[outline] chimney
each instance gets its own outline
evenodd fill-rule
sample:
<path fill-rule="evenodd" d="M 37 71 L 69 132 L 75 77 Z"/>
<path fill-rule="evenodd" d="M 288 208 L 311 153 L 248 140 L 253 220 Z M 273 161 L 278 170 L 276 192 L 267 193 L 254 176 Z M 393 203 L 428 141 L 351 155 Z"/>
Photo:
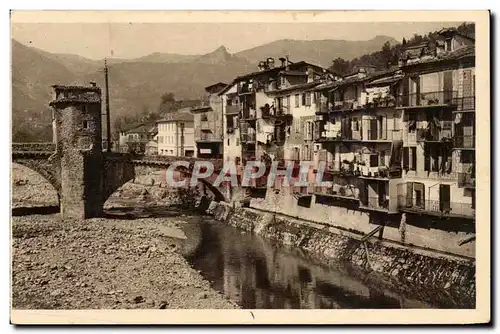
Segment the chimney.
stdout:
<path fill-rule="evenodd" d="M 282 57 L 279 58 L 279 59 L 281 62 L 281 67 L 284 67 L 286 62 L 286 59 Z"/>
<path fill-rule="evenodd" d="M 289 57 L 287 54 L 285 58 L 286 58 L 285 66 L 286 64 L 286 70 L 289 70 L 289 63 L 290 65 Z"/>

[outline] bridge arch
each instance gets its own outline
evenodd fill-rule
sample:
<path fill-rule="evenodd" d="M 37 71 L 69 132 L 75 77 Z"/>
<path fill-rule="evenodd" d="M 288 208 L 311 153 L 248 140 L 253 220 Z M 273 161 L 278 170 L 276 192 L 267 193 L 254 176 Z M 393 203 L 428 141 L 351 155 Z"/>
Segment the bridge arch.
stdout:
<path fill-rule="evenodd" d="M 165 174 L 170 164 L 162 162 L 142 161 L 135 161 L 120 159 L 105 159 L 104 176 L 104 185 L 103 204 L 124 185 L 129 182 L 142 177 L 151 176 L 158 176 L 158 172 L 164 172 Z M 226 201 L 226 197 L 223 190 L 213 185 L 213 183 L 217 177 L 217 173 L 208 179 L 199 179 L 198 182 L 204 186 L 213 196 L 216 201 Z M 179 166 L 175 171 L 187 178 L 191 178 L 192 175 L 189 169 Z M 165 178 L 159 181 L 163 186 L 168 187 L 167 183 Z M 153 185 L 158 185 L 157 180 Z"/>
<path fill-rule="evenodd" d="M 51 205 L 53 199 L 58 203 L 56 203 L 60 208 L 60 182 L 56 175 L 53 174 L 51 170 L 46 168 L 44 164 L 21 159 L 12 161 L 11 176 L 11 182 L 19 182 L 18 185 L 13 184 L 12 194 L 13 200 L 15 200 L 14 196 L 16 195 L 16 186 L 23 185 L 21 181 L 27 180 L 29 183 L 25 184 L 30 187 L 30 196 L 35 195 L 39 192 L 41 192 L 40 196 L 42 196 L 46 200 L 41 202 L 44 204 Z M 36 183 L 36 178 L 35 174 L 41 177 L 43 183 L 51 186 L 47 189 L 42 188 L 40 183 Z M 22 179 L 20 174 L 24 174 Z M 22 199 L 23 203 L 26 199 Z"/>

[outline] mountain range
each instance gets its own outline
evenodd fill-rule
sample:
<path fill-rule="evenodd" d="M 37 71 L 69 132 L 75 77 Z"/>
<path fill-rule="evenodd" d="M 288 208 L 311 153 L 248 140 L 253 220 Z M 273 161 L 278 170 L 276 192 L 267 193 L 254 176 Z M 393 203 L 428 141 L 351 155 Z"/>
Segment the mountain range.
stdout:
<path fill-rule="evenodd" d="M 326 67 L 338 56 L 347 60 L 380 50 L 385 41 L 395 45 L 397 40 L 387 36 L 378 36 L 368 41 L 322 40 L 309 41 L 291 40 L 279 40 L 230 55 L 223 45 L 211 53 L 200 55 L 186 55 L 171 53 L 155 53 L 135 59 L 108 59 L 109 75 L 110 105 L 113 117 L 132 116 L 158 109 L 162 95 L 166 92 L 173 92 L 176 99 L 197 99 L 203 95 L 203 88 L 216 82 L 230 82 L 235 76 L 256 70 L 258 62 L 269 57 L 278 58 L 288 55 L 291 61 L 305 61 Z M 88 59 L 77 55 L 52 53 L 22 44 L 12 38 L 12 92 L 13 140 L 51 140 L 50 121 L 51 115 L 48 103 L 51 98 L 51 84 L 87 84 L 94 80 L 100 87 L 104 87 L 103 61 Z M 44 138 L 30 138 L 35 136 Z"/>

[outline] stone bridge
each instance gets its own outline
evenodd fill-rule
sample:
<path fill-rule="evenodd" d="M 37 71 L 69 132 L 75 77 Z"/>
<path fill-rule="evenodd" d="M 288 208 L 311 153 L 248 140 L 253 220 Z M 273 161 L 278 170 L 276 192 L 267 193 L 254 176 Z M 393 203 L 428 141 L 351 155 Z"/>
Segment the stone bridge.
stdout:
<path fill-rule="evenodd" d="M 101 216 L 104 204 L 109 197 L 124 184 L 141 176 L 149 175 L 160 170 L 166 171 L 174 162 L 182 161 L 189 163 L 189 167 L 177 166 L 174 171 L 188 178 L 192 176 L 194 164 L 198 161 L 210 161 L 214 167 L 214 173 L 209 177 L 198 180 L 211 192 L 217 201 L 227 201 L 227 189 L 223 186 L 215 187 L 214 183 L 222 168 L 222 160 L 210 160 L 182 157 L 150 156 L 109 152 L 88 155 L 82 160 L 81 169 L 74 171 L 63 168 L 65 162 L 63 150 L 56 151 L 56 145 L 52 143 L 13 143 L 12 148 L 12 162 L 17 163 L 33 170 L 43 176 L 57 191 L 62 215 L 66 218 L 82 219 Z"/>

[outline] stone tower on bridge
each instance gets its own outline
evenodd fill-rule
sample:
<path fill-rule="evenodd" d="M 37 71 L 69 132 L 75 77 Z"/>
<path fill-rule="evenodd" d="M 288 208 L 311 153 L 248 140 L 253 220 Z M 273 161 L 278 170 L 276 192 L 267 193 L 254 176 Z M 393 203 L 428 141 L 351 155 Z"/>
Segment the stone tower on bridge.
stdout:
<path fill-rule="evenodd" d="M 82 219 L 96 217 L 102 215 L 103 196 L 102 191 L 103 186 L 102 159 L 101 90 L 93 83 L 89 86 L 71 86 L 53 85 L 53 101 L 49 103 L 53 110 L 53 122 L 56 147 L 56 151 L 60 159 L 60 173 L 61 183 L 60 206 L 62 216 L 69 218 Z"/>

